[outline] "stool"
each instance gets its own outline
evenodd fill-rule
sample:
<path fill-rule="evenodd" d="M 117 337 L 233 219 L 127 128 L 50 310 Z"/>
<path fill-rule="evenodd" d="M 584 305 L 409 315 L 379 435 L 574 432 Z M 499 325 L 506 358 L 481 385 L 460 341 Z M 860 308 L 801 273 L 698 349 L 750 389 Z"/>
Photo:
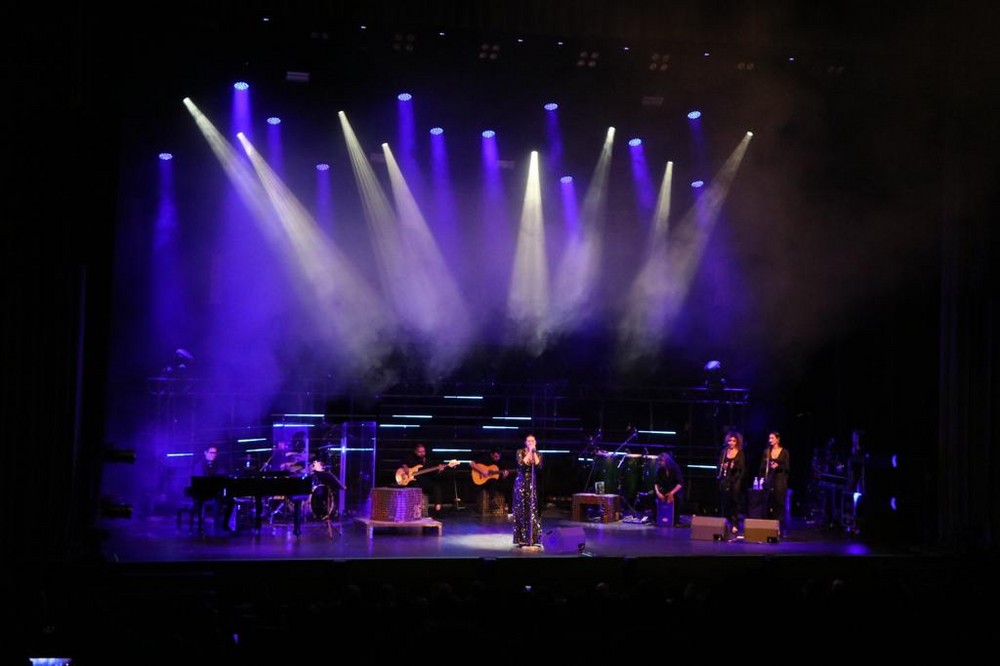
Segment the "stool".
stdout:
<path fill-rule="evenodd" d="M 489 491 L 484 489 L 479 493 L 478 507 L 480 515 L 485 516 L 506 516 L 508 512 L 506 504 L 506 499 L 502 493 L 497 493 L 491 502 Z"/>

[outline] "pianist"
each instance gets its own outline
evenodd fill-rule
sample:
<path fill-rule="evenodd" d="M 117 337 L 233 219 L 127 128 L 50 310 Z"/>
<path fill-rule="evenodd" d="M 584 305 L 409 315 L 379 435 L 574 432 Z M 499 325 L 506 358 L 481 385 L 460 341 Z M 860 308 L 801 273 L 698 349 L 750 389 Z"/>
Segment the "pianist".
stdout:
<path fill-rule="evenodd" d="M 229 523 L 234 507 L 233 499 L 226 496 L 222 485 L 220 483 L 218 492 L 210 497 L 194 498 L 201 501 L 201 510 L 203 511 L 206 504 L 211 508 L 213 517 L 213 528 L 217 531 L 229 531 Z M 202 459 L 198 461 L 193 472 L 193 476 L 216 477 L 227 476 L 227 471 L 219 458 L 219 453 L 216 445 L 210 445 L 205 448 Z"/>

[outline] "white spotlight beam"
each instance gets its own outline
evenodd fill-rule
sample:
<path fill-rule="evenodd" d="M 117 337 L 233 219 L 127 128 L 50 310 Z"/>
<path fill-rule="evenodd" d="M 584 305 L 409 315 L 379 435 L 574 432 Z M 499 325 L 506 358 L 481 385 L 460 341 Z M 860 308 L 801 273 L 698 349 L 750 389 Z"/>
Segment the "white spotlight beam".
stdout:
<path fill-rule="evenodd" d="M 426 334 L 432 351 L 431 370 L 436 374 L 443 372 L 464 353 L 471 336 L 470 318 L 456 281 L 448 269 L 443 256 L 388 144 L 382 145 L 398 217 L 402 271 L 407 275 L 406 282 L 409 303 L 414 307 L 414 314 L 419 317 L 417 323 Z"/>
<path fill-rule="evenodd" d="M 392 328 L 391 318 L 381 301 L 378 293 L 365 281 L 347 258 L 326 239 L 311 216 L 244 135 L 238 137 L 280 222 L 284 243 L 289 249 L 285 257 L 293 270 L 301 273 L 304 279 L 300 284 L 313 308 L 317 326 L 332 326 L 343 349 L 358 361 L 364 363 L 382 353 L 378 348 L 387 331 Z"/>
<path fill-rule="evenodd" d="M 515 328 L 515 334 L 522 338 L 535 353 L 540 353 L 544 347 L 546 335 L 549 287 L 540 181 L 537 151 L 531 151 L 528 175 L 518 235 L 510 288 L 508 296 L 508 316 Z"/>
<path fill-rule="evenodd" d="M 597 282 L 602 244 L 603 223 L 607 196 L 607 183 L 616 128 L 609 127 L 590 185 L 581 208 L 581 233 L 568 237 L 565 251 L 557 272 L 554 294 L 558 297 L 552 305 L 553 330 L 570 328 L 590 315 L 589 309 L 592 293 Z"/>
<path fill-rule="evenodd" d="M 664 244 L 665 257 L 650 257 L 647 264 L 650 268 L 641 272 L 637 279 L 642 283 L 632 288 L 634 299 L 630 304 L 627 319 L 632 327 L 631 333 L 639 339 L 652 343 L 668 338 L 676 322 L 677 317 L 690 289 L 690 284 L 718 218 L 720 211 L 742 162 L 752 134 L 747 133 L 728 157 L 708 188 L 689 211 L 674 225 L 669 244 Z"/>

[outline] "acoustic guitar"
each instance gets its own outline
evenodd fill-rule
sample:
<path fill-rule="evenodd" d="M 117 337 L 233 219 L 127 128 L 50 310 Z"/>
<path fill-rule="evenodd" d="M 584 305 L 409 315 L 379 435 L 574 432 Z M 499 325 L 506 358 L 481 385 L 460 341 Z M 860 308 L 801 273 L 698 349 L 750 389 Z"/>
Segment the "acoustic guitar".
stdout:
<path fill-rule="evenodd" d="M 482 485 L 491 480 L 498 480 L 505 474 L 514 470 L 502 470 L 496 465 L 490 465 L 474 464 L 471 469 L 473 482 L 477 485 Z M 476 468 L 482 468 L 483 471 Z"/>
<path fill-rule="evenodd" d="M 412 482 L 416 477 L 427 473 L 440 471 L 446 468 L 453 468 L 459 464 L 459 460 L 452 460 L 452 461 L 422 469 L 424 465 L 417 465 L 410 467 L 408 474 L 404 467 L 398 468 L 395 473 L 395 481 L 400 486 L 405 486 Z"/>

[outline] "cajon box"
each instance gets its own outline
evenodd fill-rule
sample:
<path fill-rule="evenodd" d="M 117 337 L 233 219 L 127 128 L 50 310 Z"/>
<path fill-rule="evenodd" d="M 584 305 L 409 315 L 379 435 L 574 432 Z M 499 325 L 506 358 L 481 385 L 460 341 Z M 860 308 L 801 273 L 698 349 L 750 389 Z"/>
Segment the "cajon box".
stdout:
<path fill-rule="evenodd" d="M 691 539 L 700 540 L 720 540 L 724 538 L 726 531 L 726 519 L 721 517 L 697 516 L 693 516 L 691 524 Z"/>
<path fill-rule="evenodd" d="M 778 542 L 780 531 L 779 521 L 771 519 L 759 519 L 747 518 L 744 522 L 744 539 L 749 542 L 770 543 Z"/>
<path fill-rule="evenodd" d="M 656 504 L 655 523 L 657 527 L 674 527 L 674 513 L 675 503 L 657 500 Z"/>

